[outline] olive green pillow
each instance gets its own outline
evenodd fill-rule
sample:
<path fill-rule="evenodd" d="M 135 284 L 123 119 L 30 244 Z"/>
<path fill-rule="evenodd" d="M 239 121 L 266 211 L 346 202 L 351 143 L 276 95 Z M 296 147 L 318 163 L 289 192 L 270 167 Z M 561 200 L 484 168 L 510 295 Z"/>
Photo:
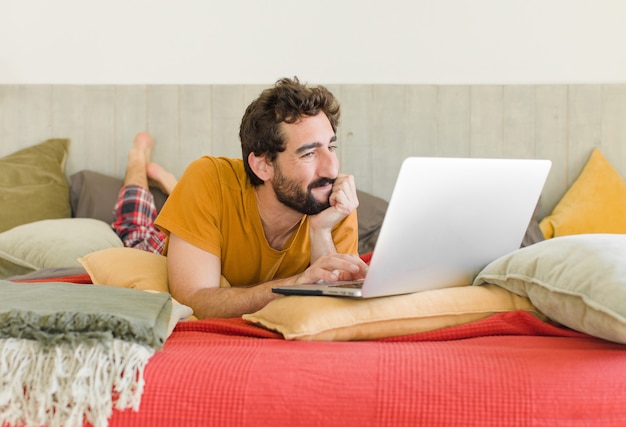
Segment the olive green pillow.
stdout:
<path fill-rule="evenodd" d="M 45 219 L 68 218 L 72 215 L 69 200 L 69 184 L 65 174 L 65 165 L 69 148 L 69 139 L 51 139 L 36 145 L 31 146 L 8 155 L 0 159 L 0 233 L 16 226 Z"/>

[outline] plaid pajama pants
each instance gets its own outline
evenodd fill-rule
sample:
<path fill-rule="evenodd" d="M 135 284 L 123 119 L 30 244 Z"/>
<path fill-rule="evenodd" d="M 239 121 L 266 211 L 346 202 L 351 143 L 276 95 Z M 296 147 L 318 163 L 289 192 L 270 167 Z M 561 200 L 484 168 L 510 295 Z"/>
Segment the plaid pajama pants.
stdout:
<path fill-rule="evenodd" d="M 157 216 L 157 212 L 155 202 L 152 193 L 146 188 L 136 185 L 129 185 L 121 188 L 114 209 L 114 221 L 111 226 L 126 247 L 131 247 L 159 254 L 163 252 L 166 238 L 166 234 L 157 229 L 154 223 Z"/>

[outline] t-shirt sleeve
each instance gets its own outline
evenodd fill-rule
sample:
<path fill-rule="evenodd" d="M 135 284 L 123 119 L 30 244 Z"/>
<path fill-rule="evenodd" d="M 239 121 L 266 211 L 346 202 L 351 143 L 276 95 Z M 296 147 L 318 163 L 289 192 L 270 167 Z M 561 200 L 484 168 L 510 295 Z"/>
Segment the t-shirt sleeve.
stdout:
<path fill-rule="evenodd" d="M 353 254 L 358 255 L 358 227 L 357 212 L 356 209 L 354 211 L 335 226 L 332 233 L 336 249 L 338 253 L 347 254 Z"/>
<path fill-rule="evenodd" d="M 156 226 L 168 235 L 174 234 L 188 242 L 219 257 L 221 253 L 221 238 L 220 226 L 222 218 L 222 195 L 220 189 L 220 178 L 218 169 L 214 161 L 206 156 L 191 163 L 187 168 L 175 188 L 166 201 L 155 222 Z"/>

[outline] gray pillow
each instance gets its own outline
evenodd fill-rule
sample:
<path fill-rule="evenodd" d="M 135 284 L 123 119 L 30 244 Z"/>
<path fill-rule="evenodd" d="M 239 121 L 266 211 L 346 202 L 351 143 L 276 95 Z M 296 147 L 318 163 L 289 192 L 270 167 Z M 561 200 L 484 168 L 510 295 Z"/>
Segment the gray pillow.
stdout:
<path fill-rule="evenodd" d="M 375 246 L 388 205 L 388 203 L 383 199 L 357 189 L 357 194 L 359 201 L 359 205 L 357 209 L 359 242 L 359 254 L 363 255 L 373 251 Z"/>
<path fill-rule="evenodd" d="M 539 216 L 540 206 L 541 200 L 539 200 L 535 208 L 533 215 L 522 242 L 521 247 L 525 247 L 546 240 L 539 226 Z"/>
<path fill-rule="evenodd" d="M 72 210 L 72 216 L 78 218 L 87 218 L 98 219 L 110 224 L 114 221 L 113 209 L 118 197 L 119 191 L 123 185 L 123 180 L 97 172 L 88 170 L 82 170 L 70 176 L 70 202 Z M 159 212 L 168 196 L 156 187 L 149 187 L 155 199 L 156 208 Z"/>

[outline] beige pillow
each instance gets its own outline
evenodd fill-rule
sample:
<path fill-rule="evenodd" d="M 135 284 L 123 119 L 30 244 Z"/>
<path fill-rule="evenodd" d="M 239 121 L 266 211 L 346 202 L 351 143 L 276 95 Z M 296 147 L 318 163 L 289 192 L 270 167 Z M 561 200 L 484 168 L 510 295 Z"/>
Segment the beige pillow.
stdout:
<path fill-rule="evenodd" d="M 395 296 L 359 300 L 346 298 L 315 296 L 290 296 L 282 297 L 271 302 L 264 308 L 252 314 L 246 314 L 242 318 L 265 328 L 281 333 L 286 340 L 334 341 L 365 340 L 425 332 L 480 320 L 496 313 L 520 310 L 531 312 L 541 317 L 540 313 L 527 298 L 523 298 L 496 286 L 484 287 L 464 286 Z"/>
<path fill-rule="evenodd" d="M 580 234 L 553 238 L 513 252 L 498 259 L 487 266 L 477 275 L 474 284 L 479 285 L 488 284 L 500 286 L 521 296 L 527 296 L 538 309 L 553 320 L 575 330 L 626 345 L 626 235 L 618 234 Z"/>
<path fill-rule="evenodd" d="M 111 248 L 91 253 L 79 259 L 80 264 L 85 268 L 93 283 L 118 287 L 133 288 L 143 290 L 152 290 L 162 292 L 169 292 L 166 262 L 165 256 L 133 248 L 121 247 L 123 248 Z M 223 276 L 220 285 L 222 287 L 230 287 L 228 282 Z"/>
<path fill-rule="evenodd" d="M 25 274 L 44 269 L 79 267 L 77 258 L 98 250 L 115 247 L 122 247 L 122 242 L 108 224 L 98 220 L 86 218 L 63 218 L 43 220 L 20 225 L 0 233 L 0 278 L 6 278 L 17 275 Z"/>
<path fill-rule="evenodd" d="M 65 175 L 65 164 L 68 153 L 69 139 L 52 139 L 13 153 L 0 159 L 0 232 L 8 230 L 16 226 L 44 219 L 67 218 L 71 216 L 71 212 L 69 200 L 69 185 Z"/>

